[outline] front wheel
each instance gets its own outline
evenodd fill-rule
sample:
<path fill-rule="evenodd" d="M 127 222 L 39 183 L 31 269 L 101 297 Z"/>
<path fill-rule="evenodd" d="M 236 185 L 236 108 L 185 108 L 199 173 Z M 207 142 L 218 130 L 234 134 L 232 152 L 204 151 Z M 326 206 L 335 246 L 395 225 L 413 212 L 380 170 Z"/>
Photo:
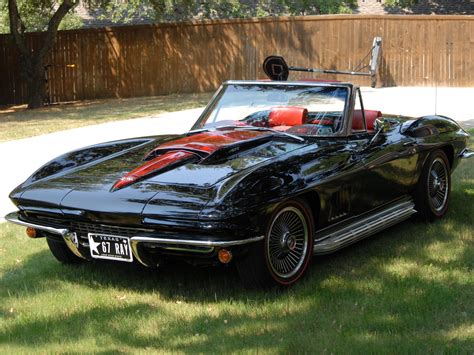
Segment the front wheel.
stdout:
<path fill-rule="evenodd" d="M 77 264 L 81 263 L 85 260 L 78 257 L 68 248 L 66 244 L 61 242 L 55 241 L 47 237 L 47 243 L 50 250 L 54 257 L 60 262 L 66 264 Z"/>
<path fill-rule="evenodd" d="M 415 190 L 415 201 L 417 210 L 426 220 L 430 221 L 441 218 L 445 215 L 448 209 L 451 185 L 450 165 L 446 155 L 442 150 L 436 150 L 430 154 L 423 168 L 423 170 Z"/>
<path fill-rule="evenodd" d="M 268 223 L 265 237 L 263 242 L 251 246 L 247 257 L 237 262 L 237 268 L 242 279 L 247 285 L 261 287 L 276 285 L 288 286 L 293 284 L 303 276 L 309 264 L 313 250 L 313 220 L 311 211 L 303 200 L 292 200 L 281 205 L 272 215 Z"/>

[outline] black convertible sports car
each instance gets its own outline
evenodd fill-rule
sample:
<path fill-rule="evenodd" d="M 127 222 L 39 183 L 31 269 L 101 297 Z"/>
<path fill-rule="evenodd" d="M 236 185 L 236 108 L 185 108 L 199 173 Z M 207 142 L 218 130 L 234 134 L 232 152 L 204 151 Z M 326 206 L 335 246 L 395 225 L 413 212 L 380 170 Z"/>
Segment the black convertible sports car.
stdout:
<path fill-rule="evenodd" d="M 7 220 L 27 227 L 27 235 L 32 238 L 45 237 L 52 254 L 64 264 L 96 259 L 107 259 L 119 262 L 137 262 L 152 267 L 174 258 L 197 264 L 235 263 L 243 280 L 252 285 L 292 285 L 303 275 L 313 255 L 330 253 L 406 219 L 416 212 L 430 220 L 442 217 L 448 209 L 452 172 L 463 158 L 471 156 L 465 145 L 469 136 L 452 118 L 432 116 L 417 118 L 382 116 L 381 112 L 364 109 L 359 88 L 347 83 L 268 81 L 227 81 L 217 92 L 191 130 L 187 134 L 145 137 L 104 143 L 68 153 L 46 164 L 12 192 L 10 197 L 20 210 L 6 216 Z"/>

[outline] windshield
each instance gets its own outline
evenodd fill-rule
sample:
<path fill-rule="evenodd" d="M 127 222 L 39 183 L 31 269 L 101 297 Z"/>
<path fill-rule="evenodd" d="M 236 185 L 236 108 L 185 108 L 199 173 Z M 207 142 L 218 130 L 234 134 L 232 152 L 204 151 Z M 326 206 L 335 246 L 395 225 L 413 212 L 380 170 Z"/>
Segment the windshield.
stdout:
<path fill-rule="evenodd" d="M 284 85 L 254 84 L 247 83 L 237 84 L 232 83 L 225 86 L 201 119 L 197 128 L 211 129 L 226 126 L 244 126 L 265 127 L 298 135 L 332 135 L 336 133 L 342 128 L 343 116 L 349 93 L 349 89 L 345 87 L 327 86 Z"/>

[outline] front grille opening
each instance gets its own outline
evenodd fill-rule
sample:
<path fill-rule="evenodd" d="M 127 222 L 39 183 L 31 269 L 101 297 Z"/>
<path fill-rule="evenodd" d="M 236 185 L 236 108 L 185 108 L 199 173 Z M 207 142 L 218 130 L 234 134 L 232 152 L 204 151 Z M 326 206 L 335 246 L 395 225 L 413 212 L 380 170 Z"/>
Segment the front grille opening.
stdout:
<path fill-rule="evenodd" d="M 80 250 L 89 256 L 89 242 L 88 233 L 127 237 L 129 238 L 147 233 L 153 234 L 157 232 L 153 229 L 139 228 L 134 228 L 111 225 L 100 224 L 81 221 L 74 221 L 59 217 L 53 217 L 36 214 L 28 214 L 25 220 L 58 228 L 65 228 L 77 234 Z M 186 245 L 171 243 L 149 243 L 145 242 L 139 244 L 141 248 L 152 254 L 174 254 L 178 255 L 187 254 L 197 256 L 212 256 L 216 251 L 216 247 Z"/>

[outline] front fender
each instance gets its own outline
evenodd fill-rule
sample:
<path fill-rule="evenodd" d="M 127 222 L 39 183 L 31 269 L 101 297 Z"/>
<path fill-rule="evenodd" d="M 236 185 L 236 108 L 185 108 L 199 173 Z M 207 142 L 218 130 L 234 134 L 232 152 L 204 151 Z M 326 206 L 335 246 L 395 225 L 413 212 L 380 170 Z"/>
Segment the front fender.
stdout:
<path fill-rule="evenodd" d="M 99 163 L 104 160 L 113 158 L 134 150 L 139 149 L 149 144 L 155 143 L 159 140 L 162 141 L 174 136 L 161 136 L 157 137 L 148 137 L 131 139 L 108 142 L 95 145 L 83 148 L 66 153 L 57 157 L 45 164 L 33 173 L 28 179 L 13 190 L 10 194 L 10 198 L 14 201 L 18 199 L 27 187 L 37 182 L 69 173 L 77 169 Z"/>
<path fill-rule="evenodd" d="M 48 177 L 57 175 L 88 164 L 97 162 L 101 160 L 111 158 L 141 147 L 146 144 L 156 140 L 152 138 L 137 138 L 103 143 L 83 148 L 69 152 L 57 157 L 44 165 L 32 174 L 26 181 L 26 183 L 32 183 L 44 179 Z"/>

